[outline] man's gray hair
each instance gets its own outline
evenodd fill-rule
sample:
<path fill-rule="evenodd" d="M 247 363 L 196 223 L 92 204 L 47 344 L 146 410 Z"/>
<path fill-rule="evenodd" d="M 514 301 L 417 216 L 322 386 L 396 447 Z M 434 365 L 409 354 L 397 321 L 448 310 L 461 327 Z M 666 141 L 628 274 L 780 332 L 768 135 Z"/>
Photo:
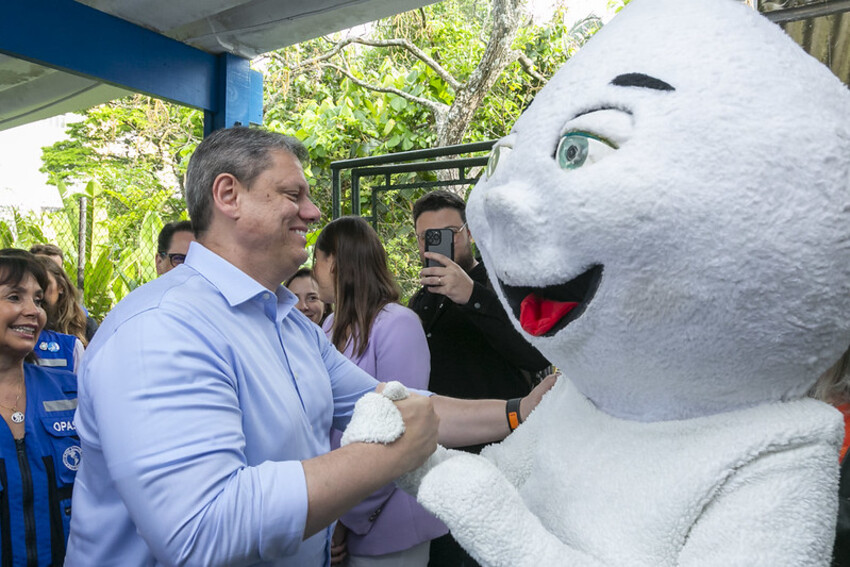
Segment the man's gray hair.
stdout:
<path fill-rule="evenodd" d="M 255 178 L 271 166 L 269 152 L 273 150 L 285 150 L 303 162 L 308 158 L 307 150 L 298 139 L 259 128 L 239 127 L 216 130 L 201 142 L 190 159 L 186 177 L 186 199 L 190 218 L 196 236 L 202 235 L 209 226 L 212 214 L 212 185 L 217 176 L 223 173 L 229 173 L 235 177 L 243 184 L 249 187 Z"/>

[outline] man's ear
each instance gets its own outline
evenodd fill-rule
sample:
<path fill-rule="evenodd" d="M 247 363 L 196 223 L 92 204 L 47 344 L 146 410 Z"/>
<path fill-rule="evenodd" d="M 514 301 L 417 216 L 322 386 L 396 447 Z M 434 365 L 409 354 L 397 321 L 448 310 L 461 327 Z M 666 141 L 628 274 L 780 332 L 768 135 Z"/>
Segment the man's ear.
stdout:
<path fill-rule="evenodd" d="M 244 188 L 237 178 L 231 174 L 227 173 L 221 173 L 215 179 L 212 186 L 212 191 L 213 207 L 227 217 L 234 220 L 239 218 L 240 214 L 239 209 L 240 202 L 239 197 L 240 193 Z"/>

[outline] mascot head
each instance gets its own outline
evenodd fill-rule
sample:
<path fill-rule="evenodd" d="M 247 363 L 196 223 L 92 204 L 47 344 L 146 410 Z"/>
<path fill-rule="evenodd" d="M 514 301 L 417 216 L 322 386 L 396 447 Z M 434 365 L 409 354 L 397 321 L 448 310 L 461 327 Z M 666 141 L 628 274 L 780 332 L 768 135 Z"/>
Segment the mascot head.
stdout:
<path fill-rule="evenodd" d="M 498 293 L 517 326 L 598 408 L 621 418 L 650 421 L 696 417 L 801 396 L 850 345 L 850 91 L 771 22 L 737 0 L 635 0 L 554 76 L 504 139 L 495 145 L 486 174 L 473 190 L 468 207 L 469 222 Z"/>

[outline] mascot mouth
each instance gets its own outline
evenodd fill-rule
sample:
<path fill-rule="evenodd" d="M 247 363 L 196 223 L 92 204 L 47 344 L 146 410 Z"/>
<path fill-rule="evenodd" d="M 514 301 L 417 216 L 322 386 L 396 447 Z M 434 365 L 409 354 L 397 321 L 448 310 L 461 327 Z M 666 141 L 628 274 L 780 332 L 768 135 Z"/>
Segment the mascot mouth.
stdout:
<path fill-rule="evenodd" d="M 603 265 L 595 265 L 577 277 L 567 282 L 542 288 L 509 286 L 500 281 L 502 288 L 514 314 L 524 330 L 533 336 L 553 336 L 582 315 L 598 289 L 603 270 Z"/>

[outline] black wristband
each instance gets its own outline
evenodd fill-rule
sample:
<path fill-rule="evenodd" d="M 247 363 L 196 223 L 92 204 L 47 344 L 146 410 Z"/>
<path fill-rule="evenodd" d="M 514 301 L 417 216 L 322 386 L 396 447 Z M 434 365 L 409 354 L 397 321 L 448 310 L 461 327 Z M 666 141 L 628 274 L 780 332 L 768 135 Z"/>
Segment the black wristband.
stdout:
<path fill-rule="evenodd" d="M 506 412 L 507 420 L 510 431 L 513 431 L 523 422 L 520 411 L 520 405 L 522 398 L 514 398 L 506 401 Z"/>

